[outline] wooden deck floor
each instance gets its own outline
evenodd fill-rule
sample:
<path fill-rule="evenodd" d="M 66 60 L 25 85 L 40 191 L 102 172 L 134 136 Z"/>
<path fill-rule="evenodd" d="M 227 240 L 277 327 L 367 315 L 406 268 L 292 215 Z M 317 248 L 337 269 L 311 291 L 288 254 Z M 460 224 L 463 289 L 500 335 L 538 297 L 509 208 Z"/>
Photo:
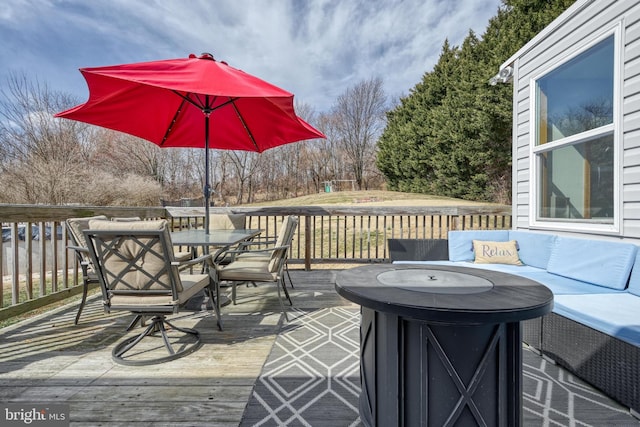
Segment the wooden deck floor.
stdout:
<path fill-rule="evenodd" d="M 177 325 L 197 328 L 203 336 L 204 346 L 192 354 L 181 359 L 157 365 L 139 367 L 118 365 L 111 360 L 111 348 L 126 334 L 125 329 L 132 317 L 128 314 L 104 315 L 97 295 L 90 300 L 78 326 L 73 324 L 77 306 L 73 304 L 0 330 L 0 401 L 4 403 L 17 402 L 36 404 L 61 403 L 69 405 L 70 426 L 238 426 L 254 384 L 271 349 L 279 328 L 280 311 L 273 285 L 255 287 L 238 287 L 239 305 L 223 307 L 224 332 L 217 331 L 214 317 L 207 312 L 183 312 L 174 318 Z M 292 274 L 296 288 L 290 292 L 296 309 L 305 310 L 352 304 L 336 294 L 333 283 L 337 270 L 320 269 L 309 272 L 294 270 Z"/>
<path fill-rule="evenodd" d="M 238 305 L 223 307 L 224 332 L 218 331 L 214 316 L 206 312 L 182 312 L 174 318 L 176 325 L 196 328 L 202 335 L 204 346 L 186 357 L 158 365 L 138 367 L 118 365 L 111 360 L 111 349 L 124 335 L 131 318 L 130 314 L 104 314 L 97 294 L 89 301 L 78 325 L 72 324 L 78 306 L 74 304 L 0 330 L 0 402 L 49 403 L 69 403 L 71 426 L 155 426 L 159 425 L 208 426 L 237 426 L 256 380 L 275 340 L 281 315 L 274 285 L 263 284 L 258 287 L 238 287 Z M 310 272 L 292 271 L 296 288 L 290 292 L 297 309 L 309 309 L 351 304 L 336 294 L 333 287 L 334 270 L 318 270 Z"/>

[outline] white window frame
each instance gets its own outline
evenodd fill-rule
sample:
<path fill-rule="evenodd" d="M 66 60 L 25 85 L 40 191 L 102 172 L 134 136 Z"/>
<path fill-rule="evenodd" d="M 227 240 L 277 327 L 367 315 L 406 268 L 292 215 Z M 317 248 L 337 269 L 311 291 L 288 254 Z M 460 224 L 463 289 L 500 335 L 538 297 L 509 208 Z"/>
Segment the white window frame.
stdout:
<path fill-rule="evenodd" d="M 622 76 L 623 22 L 619 21 L 616 25 L 596 34 L 587 41 L 570 49 L 556 61 L 539 73 L 531 77 L 529 81 L 530 98 L 530 120 L 529 124 L 530 144 L 529 159 L 530 163 L 529 188 L 529 224 L 530 228 L 560 231 L 615 234 L 621 234 L 622 202 L 621 192 L 622 162 L 622 109 L 621 100 Z M 536 145 L 538 139 L 537 114 L 537 81 L 559 67 L 593 47 L 600 42 L 613 35 L 614 37 L 614 52 L 613 123 L 591 130 L 540 145 Z M 548 218 L 540 219 L 539 214 L 539 184 L 540 167 L 538 159 L 538 154 L 558 148 L 571 145 L 577 141 L 585 141 L 613 132 L 613 166 L 614 174 L 613 203 L 614 213 L 612 221 L 571 219 L 565 220 L 559 220 L 555 218 Z"/>

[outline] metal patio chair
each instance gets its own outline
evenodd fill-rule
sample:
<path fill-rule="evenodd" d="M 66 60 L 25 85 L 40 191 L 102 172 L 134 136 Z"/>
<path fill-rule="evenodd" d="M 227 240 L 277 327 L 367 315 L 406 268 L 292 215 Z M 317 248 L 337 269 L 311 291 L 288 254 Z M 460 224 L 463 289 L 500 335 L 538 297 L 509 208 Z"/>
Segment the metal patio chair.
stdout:
<path fill-rule="evenodd" d="M 179 271 L 182 266 L 210 262 L 212 256 L 206 255 L 196 259 L 180 262 L 176 261 L 166 220 L 119 222 L 92 220 L 84 234 L 92 261 L 96 269 L 103 296 L 103 305 L 106 312 L 117 311 L 129 311 L 137 315 L 127 330 L 132 329 L 140 318 L 140 324 L 149 323 L 139 335 L 121 340 L 113 349 L 112 356 L 117 363 L 131 365 L 145 365 L 164 362 L 190 354 L 201 346 L 200 334 L 195 329 L 179 327 L 167 319 L 168 315 L 178 313 L 185 302 L 201 290 L 208 289 L 219 329 L 223 330 L 218 303 L 219 287 L 211 274 L 186 274 Z M 154 351 L 143 345 L 144 338 L 161 337 L 168 355 L 153 357 L 139 357 Z M 172 343 L 168 331 L 177 331 L 183 334 Z"/>
<path fill-rule="evenodd" d="M 238 214 L 230 213 L 228 214 L 212 214 L 209 216 L 210 222 L 210 229 L 221 229 L 225 230 L 242 229 L 246 228 L 245 224 L 246 216 L 245 214 Z"/>
<path fill-rule="evenodd" d="M 244 214 L 224 213 L 226 214 L 210 214 L 209 217 L 210 230 L 240 230 L 246 228 L 246 215 Z M 213 247 L 213 246 L 209 248 L 209 252 L 213 253 L 223 248 L 221 247 Z M 225 261 L 229 263 L 229 260 Z"/>
<path fill-rule="evenodd" d="M 98 277 L 93 266 L 83 231 L 89 228 L 89 221 L 94 220 L 107 220 L 107 217 L 103 215 L 83 218 L 70 218 L 65 221 L 66 227 L 69 233 L 70 239 L 73 244 L 67 246 L 67 249 L 74 250 L 78 262 L 81 267 L 83 284 L 82 295 L 78 310 L 73 324 L 78 324 L 81 315 L 87 299 L 88 291 L 90 285 L 99 283 Z"/>
<path fill-rule="evenodd" d="M 272 282 L 276 284 L 280 306 L 286 320 L 288 320 L 281 293 L 282 290 L 291 306 L 292 302 L 284 282 L 284 273 L 288 254 L 294 234 L 298 224 L 298 218 L 294 216 L 289 216 L 284 219 L 276 245 L 265 249 L 249 250 L 245 249 L 221 250 L 214 257 L 213 262 L 215 266 L 216 278 L 218 284 L 224 280 L 232 283 L 232 301 L 236 305 L 237 284 L 245 282 L 255 283 L 264 282 Z M 228 263 L 224 263 L 228 259 L 232 260 Z"/>
<path fill-rule="evenodd" d="M 265 236 L 261 235 L 249 241 L 241 243 L 238 247 L 239 253 L 235 256 L 240 259 L 257 258 L 268 259 L 270 256 L 268 249 L 286 244 L 291 245 L 297 225 L 297 217 L 296 219 L 296 226 L 291 228 L 290 224 L 285 224 L 286 217 L 277 235 L 273 236 Z M 284 272 L 289 282 L 291 288 L 293 289 L 294 285 L 289 272 L 288 263 L 289 248 L 284 266 Z M 259 252 L 257 249 L 263 249 Z"/>

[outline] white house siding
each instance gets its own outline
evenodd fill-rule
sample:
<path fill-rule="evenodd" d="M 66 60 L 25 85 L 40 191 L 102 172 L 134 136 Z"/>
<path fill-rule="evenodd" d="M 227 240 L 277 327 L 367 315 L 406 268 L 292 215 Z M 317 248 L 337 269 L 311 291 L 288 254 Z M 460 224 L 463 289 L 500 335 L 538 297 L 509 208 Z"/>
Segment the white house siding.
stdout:
<path fill-rule="evenodd" d="M 514 66 L 514 112 L 513 139 L 514 143 L 513 180 L 514 227 L 529 229 L 530 223 L 529 197 L 531 173 L 530 168 L 530 78 L 539 76 L 566 58 L 566 52 L 573 52 L 575 48 L 592 40 L 595 36 L 622 21 L 623 59 L 622 105 L 623 111 L 622 120 L 623 150 L 621 184 L 622 214 L 621 231 L 624 238 L 640 238 L 640 0 L 578 0 L 577 2 L 505 63 L 503 67 Z"/>
<path fill-rule="evenodd" d="M 514 182 L 514 211 L 513 215 L 515 219 L 514 224 L 517 228 L 528 227 L 529 207 L 529 198 L 530 168 L 529 157 L 530 153 L 529 144 L 530 119 L 529 96 L 529 85 L 528 82 L 518 89 L 515 96 L 517 108 L 516 120 L 514 141 L 516 146 L 513 165 L 515 169 L 513 174 L 516 179 Z"/>
<path fill-rule="evenodd" d="M 636 238 L 640 237 L 640 2 L 630 2 L 635 3 L 627 12 L 624 23 L 625 30 L 624 45 L 623 103 L 623 196 L 623 236 Z"/>

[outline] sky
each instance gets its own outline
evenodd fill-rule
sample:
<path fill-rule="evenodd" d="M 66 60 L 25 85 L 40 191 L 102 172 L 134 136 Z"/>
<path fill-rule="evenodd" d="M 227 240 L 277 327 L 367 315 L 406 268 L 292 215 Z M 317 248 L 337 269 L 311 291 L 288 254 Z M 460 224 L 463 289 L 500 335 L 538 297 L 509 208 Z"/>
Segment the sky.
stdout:
<path fill-rule="evenodd" d="M 76 96 L 79 104 L 87 100 L 88 91 L 78 68 L 187 57 L 191 53 L 209 52 L 217 59 L 294 93 L 296 102 L 307 104 L 316 112 L 328 112 L 338 97 L 351 87 L 365 80 L 380 76 L 390 100 L 406 95 L 436 63 L 446 38 L 453 45 L 460 45 L 470 30 L 481 36 L 485 32 L 489 19 L 496 15 L 502 0 L 0 0 L 0 87 L 5 84 L 10 73 L 22 74 L 52 89 Z"/>

